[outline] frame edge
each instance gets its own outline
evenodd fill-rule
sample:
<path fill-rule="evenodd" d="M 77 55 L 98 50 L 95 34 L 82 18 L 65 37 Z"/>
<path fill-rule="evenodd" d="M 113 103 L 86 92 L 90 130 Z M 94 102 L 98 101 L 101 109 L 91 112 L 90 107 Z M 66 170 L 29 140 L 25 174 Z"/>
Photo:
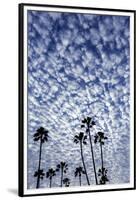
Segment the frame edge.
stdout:
<path fill-rule="evenodd" d="M 19 102 L 18 111 L 18 132 L 18 195 L 21 197 L 25 196 L 24 195 L 24 179 L 23 175 L 24 171 L 24 164 L 23 166 L 24 160 L 24 153 L 23 148 L 24 144 L 23 129 L 23 119 L 24 121 L 23 112 L 23 104 L 24 100 L 23 93 L 23 67 L 24 65 L 23 60 L 24 56 L 23 51 L 23 23 L 24 19 L 23 15 L 24 11 L 24 5 L 22 4 L 18 4 L 18 57 L 18 78 L 19 78 L 18 82 L 19 86 L 18 87 L 18 104 Z"/>
<path fill-rule="evenodd" d="M 85 7 L 81 6 L 75 6 L 61 5 L 47 4 L 31 3 L 21 3 L 18 5 L 25 6 L 29 6 L 36 7 L 34 6 L 41 7 L 48 7 L 55 8 L 55 7 L 59 8 L 63 8 L 67 9 L 65 8 L 76 9 L 86 9 L 90 10 L 94 9 L 93 10 L 112 11 L 127 12 L 131 13 L 131 12 L 135 13 L 136 11 L 137 10 L 127 9 L 122 9 L 114 8 L 116 9 L 112 8 L 106 8 L 102 7 L 104 8 L 100 7 L 101 8 L 97 7 L 91 7 L 83 6 Z"/>

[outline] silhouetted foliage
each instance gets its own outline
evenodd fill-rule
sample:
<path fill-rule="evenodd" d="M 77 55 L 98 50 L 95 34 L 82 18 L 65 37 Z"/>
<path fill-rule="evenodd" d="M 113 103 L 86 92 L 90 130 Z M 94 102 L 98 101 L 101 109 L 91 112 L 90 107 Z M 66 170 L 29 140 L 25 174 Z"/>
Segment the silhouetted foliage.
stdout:
<path fill-rule="evenodd" d="M 33 136 L 33 139 L 36 143 L 36 141 L 40 141 L 40 146 L 39 155 L 39 159 L 38 170 L 35 172 L 34 177 L 37 177 L 37 181 L 36 188 L 39 188 L 40 186 L 40 179 L 44 179 L 43 178 L 44 175 L 42 175 L 43 171 L 43 169 L 40 169 L 41 165 L 41 159 L 42 149 L 42 145 L 43 143 L 48 141 L 48 130 L 46 130 L 42 127 L 40 127 Z"/>
<path fill-rule="evenodd" d="M 80 148 L 81 156 L 82 161 L 85 173 L 88 185 L 90 185 L 90 184 L 87 172 L 84 159 L 83 153 L 83 149 L 82 145 L 84 144 L 85 146 L 87 144 L 86 139 L 87 139 L 87 135 L 84 134 L 84 132 L 81 132 L 77 135 L 75 135 L 74 140 L 74 141 L 77 145 L 79 143 L 80 144 Z"/>
<path fill-rule="evenodd" d="M 75 177 L 79 176 L 79 183 L 81 187 L 81 175 L 84 174 L 85 174 L 85 172 L 81 166 L 79 167 L 77 167 L 74 174 L 75 174 Z"/>
<path fill-rule="evenodd" d="M 80 187 L 82 184 L 82 179 L 81 179 L 83 174 L 86 176 L 87 184 L 90 185 L 90 182 L 88 176 L 87 169 L 85 163 L 83 152 L 83 145 L 87 145 L 87 140 L 89 137 L 89 141 L 91 150 L 92 162 L 94 171 L 96 186 L 98 182 L 97 178 L 99 178 L 99 184 L 105 184 L 109 181 L 107 175 L 108 170 L 104 168 L 103 153 L 103 147 L 105 144 L 105 140 L 109 139 L 103 134 L 105 133 L 98 131 L 94 137 L 94 144 L 95 144 L 99 143 L 100 147 L 101 155 L 101 169 L 100 167 L 97 174 L 96 171 L 95 161 L 94 152 L 94 147 L 92 141 L 92 129 L 96 124 L 92 119 L 91 117 L 87 117 L 82 120 L 81 129 L 84 130 L 78 133 L 80 134 L 75 135 L 74 138 L 74 142 L 75 144 L 79 144 L 80 148 L 81 158 L 83 166 L 83 167 L 80 166 L 76 168 L 74 173 L 75 177 L 79 177 L 79 181 Z M 40 127 L 33 136 L 33 140 L 36 142 L 40 141 L 39 158 L 38 168 L 35 172 L 34 175 L 37 179 L 36 189 L 40 187 L 40 180 L 42 180 L 45 174 L 41 166 L 42 145 L 46 142 L 47 142 L 49 137 L 48 134 L 48 130 L 42 127 Z M 52 186 L 52 181 L 54 176 L 56 176 L 56 172 L 60 172 L 60 185 L 62 188 L 64 183 L 65 187 L 69 187 L 70 185 L 70 179 L 66 177 L 67 178 L 64 178 L 64 174 L 66 174 L 68 169 L 68 164 L 65 162 L 59 162 L 61 163 L 57 164 L 56 169 L 50 168 L 46 173 L 46 178 L 48 178 L 50 182 L 49 185 L 50 189 Z"/>
<path fill-rule="evenodd" d="M 100 175 L 100 184 L 107 184 L 105 183 L 109 181 L 107 177 L 107 172 L 108 170 L 104 168 L 103 169 L 99 169 L 98 174 L 99 177 Z"/>
<path fill-rule="evenodd" d="M 94 136 L 95 140 L 94 138 L 94 143 L 98 143 L 97 142 L 100 144 L 101 156 L 101 166 L 102 164 L 101 169 L 98 170 L 98 176 L 100 176 L 100 182 L 99 180 L 100 184 L 106 184 L 107 181 L 109 181 L 107 177 L 107 172 L 108 170 L 104 168 L 103 153 L 102 145 L 103 146 L 104 145 L 104 141 L 108 139 L 109 138 L 105 137 L 103 132 L 99 132 Z"/>
<path fill-rule="evenodd" d="M 80 132 L 79 135 L 75 135 L 74 140 L 74 141 L 76 144 L 80 142 L 85 145 L 87 144 L 86 139 L 87 139 L 87 135 L 86 135 L 82 132 Z"/>
<path fill-rule="evenodd" d="M 56 176 L 55 170 L 52 168 L 50 168 L 46 173 L 46 178 L 49 178 L 50 182 L 49 186 L 51 189 L 52 183 L 52 179 L 55 175 Z"/>
<path fill-rule="evenodd" d="M 63 185 L 64 183 L 65 187 L 69 187 L 70 183 L 70 179 L 68 178 L 64 178 L 63 181 Z"/>
<path fill-rule="evenodd" d="M 103 132 L 99 132 L 94 136 L 95 138 L 94 143 L 97 143 L 98 142 L 102 145 L 104 145 L 104 140 L 108 139 L 109 138 L 105 137 Z"/>
<path fill-rule="evenodd" d="M 33 135 L 34 139 L 34 141 L 36 141 L 40 140 L 42 144 L 43 143 L 48 141 L 48 136 L 49 138 L 48 134 L 48 130 L 46 130 L 42 127 L 41 126 L 38 130 L 37 128 L 37 132 Z"/>
<path fill-rule="evenodd" d="M 62 188 L 63 184 L 63 175 L 65 172 L 65 175 L 68 169 L 68 164 L 65 162 L 59 162 L 61 163 L 57 165 L 56 171 L 60 171 L 61 173 L 61 181 L 60 185 Z"/>
<path fill-rule="evenodd" d="M 92 162 L 94 171 L 96 186 L 98 183 L 97 176 L 95 163 L 94 152 L 92 141 L 91 137 L 91 133 L 90 129 L 93 128 L 94 125 L 96 125 L 94 121 L 93 121 L 91 117 L 87 117 L 82 120 L 81 128 L 85 128 L 86 133 L 89 137 L 90 147 L 91 148 Z"/>
<path fill-rule="evenodd" d="M 34 176 L 35 177 L 40 177 L 40 179 L 44 179 L 43 178 L 45 174 L 43 171 L 43 169 L 39 169 L 41 170 L 35 171 Z"/>

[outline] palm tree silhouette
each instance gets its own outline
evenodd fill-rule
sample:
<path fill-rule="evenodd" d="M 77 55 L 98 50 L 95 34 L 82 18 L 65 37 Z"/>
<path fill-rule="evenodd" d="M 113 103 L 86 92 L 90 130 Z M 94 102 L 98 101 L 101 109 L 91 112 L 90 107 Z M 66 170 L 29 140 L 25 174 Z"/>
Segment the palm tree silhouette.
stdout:
<path fill-rule="evenodd" d="M 36 133 L 33 135 L 34 141 L 40 141 L 40 145 L 39 156 L 39 160 L 38 169 L 35 173 L 34 176 L 37 177 L 37 181 L 36 188 L 39 188 L 40 186 L 40 179 L 42 176 L 41 177 L 40 173 L 41 169 L 43 171 L 41 168 L 40 170 L 41 164 L 41 159 L 42 149 L 42 145 L 43 143 L 48 141 L 48 130 L 47 130 L 42 127 L 38 128 L 40 129 L 37 129 Z"/>
<path fill-rule="evenodd" d="M 81 166 L 79 167 L 77 167 L 74 174 L 75 174 L 75 177 L 79 176 L 79 183 L 81 187 L 81 175 L 84 174 L 85 174 L 85 172 Z"/>
<path fill-rule="evenodd" d="M 50 182 L 49 186 L 51 189 L 52 184 L 52 180 L 53 176 L 56 176 L 55 170 L 52 168 L 50 168 L 46 173 L 46 178 L 49 178 Z"/>
<path fill-rule="evenodd" d="M 95 163 L 94 152 L 93 146 L 91 138 L 91 134 L 90 129 L 91 128 L 96 124 L 94 123 L 96 122 L 92 121 L 91 117 L 86 117 L 88 118 L 84 118 L 82 121 L 81 129 L 82 128 L 86 128 L 86 132 L 89 136 L 90 145 L 92 158 L 92 162 L 94 170 L 95 180 L 97 186 L 98 183 L 97 176 Z"/>
<path fill-rule="evenodd" d="M 63 184 L 63 176 L 65 172 L 65 175 L 68 169 L 68 164 L 65 162 L 59 162 L 61 163 L 57 165 L 56 171 L 61 171 L 61 181 L 60 185 L 62 188 Z"/>
<path fill-rule="evenodd" d="M 104 168 L 103 154 L 103 150 L 102 146 L 104 145 L 104 140 L 105 140 L 109 139 L 103 135 L 105 134 L 103 132 L 99 132 L 94 136 L 95 140 L 94 138 L 94 143 L 100 142 L 98 143 L 100 143 L 101 157 L 101 169 L 99 169 L 98 174 L 98 176 L 101 176 L 100 183 L 100 184 L 104 184 L 108 181 L 109 181 L 107 177 L 107 172 L 108 170 Z"/>
<path fill-rule="evenodd" d="M 38 177 L 37 178 L 39 177 L 39 179 L 43 179 L 43 178 L 45 174 L 43 171 L 43 169 L 38 169 L 40 170 L 36 171 L 35 170 L 34 177 Z"/>
<path fill-rule="evenodd" d="M 65 184 L 65 187 L 69 187 L 70 183 L 70 179 L 68 178 L 64 178 L 63 180 L 63 184 Z"/>
<path fill-rule="evenodd" d="M 81 132 L 77 135 L 75 135 L 74 140 L 74 141 L 77 145 L 78 142 L 80 144 L 80 148 L 81 156 L 82 161 L 85 173 L 88 185 L 90 185 L 90 184 L 87 172 L 84 159 L 83 153 L 83 149 L 82 145 L 84 144 L 85 146 L 87 144 L 86 139 L 87 139 L 87 135 L 83 135 L 85 134 L 82 132 Z"/>
<path fill-rule="evenodd" d="M 108 177 L 107 179 L 107 174 L 108 170 L 105 168 L 101 168 L 103 169 L 99 169 L 98 172 L 98 176 L 101 176 L 100 179 L 99 183 L 102 184 L 107 184 L 105 183 L 109 181 Z"/>

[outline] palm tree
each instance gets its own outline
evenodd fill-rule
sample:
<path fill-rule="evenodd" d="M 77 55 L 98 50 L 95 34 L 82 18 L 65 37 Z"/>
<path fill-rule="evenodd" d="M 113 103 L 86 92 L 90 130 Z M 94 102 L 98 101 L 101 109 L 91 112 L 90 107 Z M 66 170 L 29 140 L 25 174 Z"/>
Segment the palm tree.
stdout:
<path fill-rule="evenodd" d="M 63 184 L 65 184 L 65 187 L 69 187 L 70 183 L 70 179 L 68 178 L 64 178 L 63 180 Z"/>
<path fill-rule="evenodd" d="M 61 171 L 61 181 L 60 185 L 62 188 L 63 184 L 63 176 L 65 172 L 65 175 L 68 169 L 68 164 L 65 162 L 59 162 L 61 163 L 57 165 L 56 171 Z"/>
<path fill-rule="evenodd" d="M 98 174 L 98 176 L 101 176 L 100 183 L 101 184 L 105 184 L 107 180 L 108 181 L 109 181 L 107 177 L 107 172 L 108 170 L 104 168 L 103 154 L 103 150 L 102 146 L 104 145 L 104 140 L 105 140 L 109 139 L 103 135 L 105 134 L 103 132 L 99 132 L 93 137 L 95 137 L 94 142 L 95 143 L 99 142 L 100 143 L 101 157 L 101 169 L 99 169 Z"/>
<path fill-rule="evenodd" d="M 81 187 L 81 175 L 84 174 L 85 174 L 85 172 L 81 166 L 79 167 L 77 167 L 74 174 L 75 174 L 75 177 L 79 176 L 79 183 Z"/>
<path fill-rule="evenodd" d="M 37 188 L 41 187 L 40 186 L 40 180 L 41 176 L 39 172 L 43 169 L 40 169 L 41 165 L 41 159 L 42 149 L 42 145 L 43 143 L 48 141 L 48 130 L 47 130 L 42 127 L 38 128 L 40 129 L 37 129 L 36 133 L 33 135 L 34 141 L 40 141 L 40 145 L 39 158 L 38 171 L 35 172 L 34 176 L 36 175 L 37 179 L 36 189 Z M 37 176 L 36 174 L 37 173 Z"/>
<path fill-rule="evenodd" d="M 96 124 L 94 123 L 96 122 L 92 121 L 91 117 L 86 117 L 88 118 L 84 118 L 82 121 L 81 129 L 82 128 L 86 128 L 86 132 L 89 136 L 90 145 L 92 158 L 92 162 L 94 170 L 95 178 L 96 186 L 98 183 L 97 176 L 95 163 L 94 152 L 93 146 L 91 138 L 91 134 L 90 129 L 91 128 Z"/>
<path fill-rule="evenodd" d="M 81 132 L 77 135 L 75 135 L 74 140 L 74 141 L 77 145 L 78 142 L 80 144 L 80 148 L 81 156 L 82 161 L 85 173 L 88 185 L 90 185 L 90 184 L 87 172 L 84 159 L 83 153 L 83 149 L 82 145 L 84 144 L 85 146 L 87 144 L 86 139 L 87 139 L 87 135 L 83 135 L 85 134 L 82 132 Z"/>
<path fill-rule="evenodd" d="M 50 185 L 49 185 L 51 189 L 52 184 L 52 180 L 53 176 L 56 176 L 55 170 L 52 168 L 50 168 L 46 173 L 46 178 L 49 178 L 50 182 Z"/>
<path fill-rule="evenodd" d="M 107 184 L 105 183 L 109 181 L 109 180 L 107 176 L 107 174 L 108 170 L 104 168 L 103 169 L 99 169 L 98 172 L 98 176 L 101 176 L 100 179 L 99 183 L 102 184 Z"/>
<path fill-rule="evenodd" d="M 38 169 L 40 170 L 36 171 L 35 170 L 34 177 L 38 177 L 37 178 L 39 177 L 39 179 L 43 179 L 44 175 L 45 175 L 43 171 L 43 169 Z"/>

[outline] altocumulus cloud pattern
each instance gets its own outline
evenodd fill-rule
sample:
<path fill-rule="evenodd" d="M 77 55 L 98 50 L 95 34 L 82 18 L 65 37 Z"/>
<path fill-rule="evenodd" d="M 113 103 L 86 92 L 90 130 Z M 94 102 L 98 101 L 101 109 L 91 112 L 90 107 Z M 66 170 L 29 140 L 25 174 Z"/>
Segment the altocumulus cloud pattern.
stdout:
<path fill-rule="evenodd" d="M 33 135 L 39 127 L 45 127 L 49 132 L 49 142 L 45 143 L 42 148 L 42 158 L 41 165 L 45 173 L 50 168 L 55 168 L 57 164 L 63 161 L 68 163 L 68 168 L 67 176 L 70 178 L 71 186 L 79 186 L 78 178 L 74 177 L 75 168 L 82 165 L 79 146 L 73 142 L 74 135 L 81 131 L 80 125 L 83 118 L 90 115 L 96 123 L 96 131 L 103 131 L 108 138 L 104 147 L 104 164 L 108 170 L 108 176 L 109 182 L 106 184 L 115 184 L 128 183 L 130 178 L 129 152 L 130 134 L 129 124 L 130 120 L 129 112 L 130 108 L 130 90 L 129 63 L 130 59 L 129 50 L 129 40 L 130 36 L 129 17 L 125 16 L 109 16 L 86 14 L 33 11 L 28 11 L 28 179 L 28 188 L 36 188 L 36 180 L 33 175 L 38 165 L 39 147 L 39 143 L 33 142 Z M 89 177 L 91 183 L 95 182 L 92 164 L 90 161 L 91 155 L 90 150 L 86 144 L 84 151 L 85 162 Z M 100 164 L 100 155 L 99 146 L 95 146 L 95 155 L 96 167 L 98 171 Z M 53 187 L 59 187 L 59 176 L 54 176 Z M 49 187 L 49 182 L 45 177 L 41 182 L 41 187 Z M 83 174 L 82 179 L 82 185 L 87 185 L 85 176 Z"/>

